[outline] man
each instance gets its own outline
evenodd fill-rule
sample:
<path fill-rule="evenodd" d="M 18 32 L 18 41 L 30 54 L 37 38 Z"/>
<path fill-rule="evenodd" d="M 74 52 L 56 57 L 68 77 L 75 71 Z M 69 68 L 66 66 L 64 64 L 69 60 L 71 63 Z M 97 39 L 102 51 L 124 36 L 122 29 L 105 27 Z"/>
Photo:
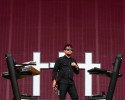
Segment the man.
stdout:
<path fill-rule="evenodd" d="M 72 55 L 73 49 L 71 44 L 66 44 L 64 47 L 64 51 L 65 55 L 62 57 L 60 57 L 56 60 L 52 74 L 52 79 L 53 83 L 52 86 L 54 90 L 57 90 L 58 88 L 59 92 L 59 99 L 61 100 L 65 100 L 65 99 L 67 92 L 68 92 L 72 99 L 73 100 L 78 100 L 78 95 L 75 85 L 73 78 L 74 73 L 78 74 L 79 72 L 79 68 L 77 64 L 76 60 L 71 57 Z"/>

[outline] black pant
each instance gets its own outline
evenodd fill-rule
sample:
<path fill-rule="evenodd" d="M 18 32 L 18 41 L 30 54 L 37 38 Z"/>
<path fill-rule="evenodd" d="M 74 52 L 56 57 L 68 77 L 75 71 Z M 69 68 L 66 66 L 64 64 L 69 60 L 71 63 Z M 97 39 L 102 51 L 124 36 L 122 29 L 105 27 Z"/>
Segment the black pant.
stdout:
<path fill-rule="evenodd" d="M 59 86 L 59 100 L 65 100 L 66 94 L 68 92 L 72 99 L 73 100 L 78 100 L 78 94 L 76 89 L 75 84 L 70 84 L 60 83 Z"/>

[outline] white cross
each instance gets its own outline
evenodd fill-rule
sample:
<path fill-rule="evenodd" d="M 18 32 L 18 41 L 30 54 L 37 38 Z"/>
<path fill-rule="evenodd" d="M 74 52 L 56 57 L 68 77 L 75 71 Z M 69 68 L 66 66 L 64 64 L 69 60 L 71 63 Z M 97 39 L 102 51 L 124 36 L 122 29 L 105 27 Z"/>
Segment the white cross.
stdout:
<path fill-rule="evenodd" d="M 44 69 L 48 68 L 47 69 L 49 68 L 49 63 L 40 63 L 40 53 L 38 52 L 34 52 L 33 55 L 33 61 L 37 62 L 36 63 L 36 66 L 34 66 L 36 69 L 40 71 L 41 68 Z M 37 76 L 33 76 L 33 96 L 40 96 L 40 75 L 35 75 Z"/>
<path fill-rule="evenodd" d="M 100 68 L 101 65 L 100 64 L 92 63 L 92 53 L 85 53 L 85 63 L 78 63 L 79 68 L 81 69 L 85 69 L 85 96 L 92 96 L 92 75 L 91 75 L 87 72 L 90 68 L 91 69 L 95 67 Z"/>

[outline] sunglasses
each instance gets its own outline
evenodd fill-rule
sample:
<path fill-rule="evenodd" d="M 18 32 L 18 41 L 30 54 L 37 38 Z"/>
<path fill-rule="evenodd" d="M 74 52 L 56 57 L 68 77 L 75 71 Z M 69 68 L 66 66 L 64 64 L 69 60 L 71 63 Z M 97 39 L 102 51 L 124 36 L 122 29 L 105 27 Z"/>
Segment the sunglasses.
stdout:
<path fill-rule="evenodd" d="M 71 48 L 67 49 L 69 48 L 65 49 L 65 50 L 69 51 L 73 51 L 73 49 Z"/>

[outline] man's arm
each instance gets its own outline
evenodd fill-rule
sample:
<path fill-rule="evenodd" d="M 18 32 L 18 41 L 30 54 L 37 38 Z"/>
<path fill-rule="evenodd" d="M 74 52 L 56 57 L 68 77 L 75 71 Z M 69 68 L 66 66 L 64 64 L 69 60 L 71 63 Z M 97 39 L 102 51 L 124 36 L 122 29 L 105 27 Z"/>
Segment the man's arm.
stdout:
<path fill-rule="evenodd" d="M 78 66 L 76 61 L 75 61 L 71 63 L 71 66 L 74 68 L 74 72 L 77 74 L 79 74 L 79 66 Z"/>
<path fill-rule="evenodd" d="M 52 86 L 55 91 L 57 87 L 56 85 L 57 75 L 57 74 L 59 67 L 60 63 L 59 58 L 58 58 L 55 63 L 54 68 L 52 74 Z"/>

